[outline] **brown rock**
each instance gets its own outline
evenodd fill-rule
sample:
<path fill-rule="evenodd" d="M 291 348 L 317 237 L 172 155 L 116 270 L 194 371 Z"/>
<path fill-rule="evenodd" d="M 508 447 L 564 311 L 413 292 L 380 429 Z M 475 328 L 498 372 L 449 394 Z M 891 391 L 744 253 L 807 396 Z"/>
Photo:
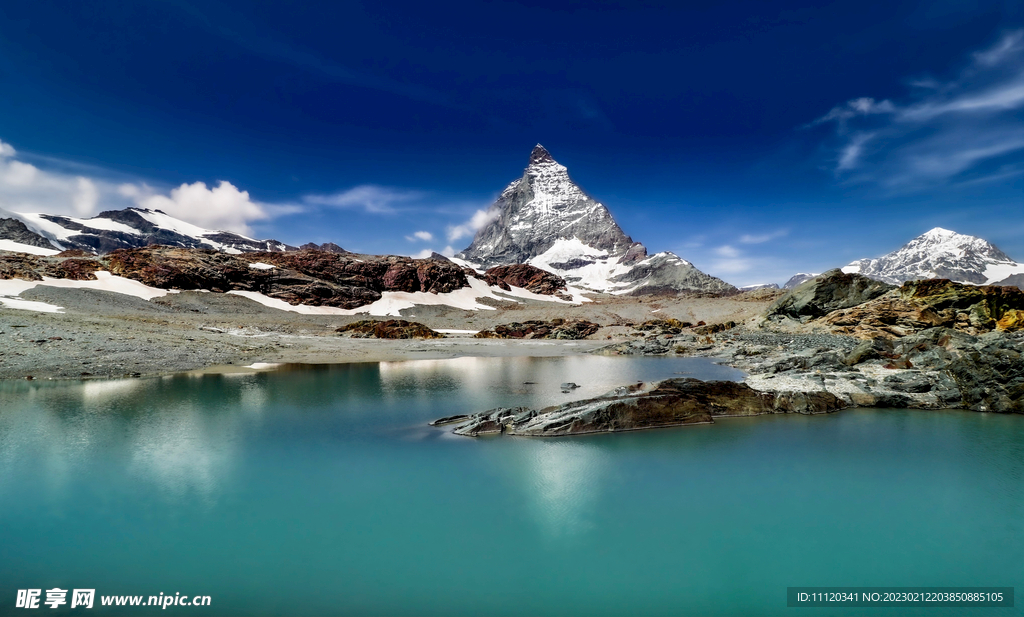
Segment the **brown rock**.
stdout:
<path fill-rule="evenodd" d="M 509 290 L 511 286 L 519 287 L 531 292 L 546 295 L 555 295 L 566 290 L 566 283 L 561 277 L 528 264 L 515 264 L 490 268 L 485 273 L 484 278 L 489 285 L 497 286 L 505 290 Z"/>
<path fill-rule="evenodd" d="M 368 338 L 393 339 L 432 338 L 444 338 L 443 334 L 439 333 L 420 323 L 403 320 L 388 320 L 384 321 L 368 320 L 361 320 L 336 329 L 338 333 Z"/>
<path fill-rule="evenodd" d="M 528 339 L 553 339 L 576 340 L 585 338 L 597 332 L 601 325 L 584 320 L 575 320 L 565 321 L 561 319 L 557 319 L 547 322 L 536 320 L 530 320 L 521 323 L 517 322 L 495 326 L 492 330 L 483 330 L 474 335 L 475 338 Z"/>

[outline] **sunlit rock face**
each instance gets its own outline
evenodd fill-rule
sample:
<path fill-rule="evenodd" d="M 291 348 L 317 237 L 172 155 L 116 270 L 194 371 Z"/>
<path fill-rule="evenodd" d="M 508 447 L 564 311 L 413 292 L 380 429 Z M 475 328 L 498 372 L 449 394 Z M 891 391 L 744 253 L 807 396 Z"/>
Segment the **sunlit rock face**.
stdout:
<path fill-rule="evenodd" d="M 667 251 L 649 257 L 643 244 L 634 241 L 621 229 L 605 206 L 590 197 L 570 178 L 566 167 L 556 162 L 545 148 L 538 144 L 533 150 L 523 176 L 509 184 L 490 209 L 493 219 L 478 232 L 471 245 L 455 257 L 478 269 L 520 263 L 529 264 L 561 276 L 571 285 L 591 290 L 618 294 L 686 290 L 721 292 L 734 290 L 733 286 L 700 271 L 688 262 Z"/>

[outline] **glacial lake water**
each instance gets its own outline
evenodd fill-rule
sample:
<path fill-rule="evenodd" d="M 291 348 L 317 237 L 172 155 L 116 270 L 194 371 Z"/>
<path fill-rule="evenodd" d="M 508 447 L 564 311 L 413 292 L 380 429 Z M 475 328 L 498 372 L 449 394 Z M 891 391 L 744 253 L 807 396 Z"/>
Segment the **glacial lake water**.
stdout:
<path fill-rule="evenodd" d="M 1024 591 L 1024 417 L 954 411 L 852 410 L 826 416 L 775 416 L 720 420 L 714 425 L 570 438 L 461 438 L 425 425 L 432 418 L 508 405 L 542 405 L 599 394 L 617 385 L 681 375 L 728 380 L 739 373 L 697 358 L 484 358 L 300 367 L 247 375 L 215 375 L 75 383 L 8 382 L 0 384 L 0 614 L 435 615 L 1022 615 L 1022 603 L 1003 609 L 787 609 L 787 586 L 1013 586 Z M 96 588 L 94 609 L 15 609 L 16 589 Z M 211 595 L 210 608 L 100 607 L 99 595 Z M 583 386 L 570 395 L 559 391 L 564 380 Z"/>

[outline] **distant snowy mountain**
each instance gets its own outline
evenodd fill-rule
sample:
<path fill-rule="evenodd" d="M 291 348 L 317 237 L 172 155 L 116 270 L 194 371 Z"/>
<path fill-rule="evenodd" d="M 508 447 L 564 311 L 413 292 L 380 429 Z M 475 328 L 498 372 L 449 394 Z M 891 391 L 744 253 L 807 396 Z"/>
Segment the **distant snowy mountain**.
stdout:
<path fill-rule="evenodd" d="M 257 240 L 234 233 L 204 229 L 172 217 L 161 211 L 137 208 L 129 208 L 122 210 L 107 211 L 91 218 L 77 218 L 35 213 L 15 213 L 0 209 L 0 249 L 40 253 L 40 251 L 78 249 L 97 254 L 103 254 L 119 248 L 139 248 L 154 244 L 188 248 L 210 248 L 230 253 L 295 250 L 295 248 L 273 240 Z M 35 251 L 24 247 L 39 249 Z"/>
<path fill-rule="evenodd" d="M 779 289 L 778 284 L 774 283 L 763 283 L 759 284 L 755 284 L 744 286 L 737 288 L 741 291 L 751 291 L 763 289 Z"/>
<path fill-rule="evenodd" d="M 783 289 L 791 289 L 798 286 L 804 282 L 813 278 L 819 274 L 815 273 L 797 273 L 790 278 L 783 286 Z"/>
<path fill-rule="evenodd" d="M 1024 273 L 1024 265 L 1016 262 L 992 244 L 980 238 L 961 234 L 940 228 L 934 228 L 895 251 L 876 259 L 862 259 L 854 262 L 841 269 L 847 273 L 857 273 L 893 284 L 900 284 L 909 280 L 936 278 L 949 279 L 956 282 L 979 284 L 1012 284 L 1008 279 L 1012 276 Z"/>
<path fill-rule="evenodd" d="M 522 177 L 508 185 L 491 208 L 495 218 L 478 232 L 471 245 L 455 256 L 455 260 L 479 269 L 500 265 L 527 263 L 559 275 L 572 285 L 595 291 L 619 294 L 675 290 L 732 291 L 734 287 L 697 269 L 690 263 L 669 252 L 648 256 L 646 248 L 624 233 L 605 206 L 589 197 L 570 178 L 566 168 L 555 161 L 547 150 L 538 144 L 531 153 L 529 163 Z"/>

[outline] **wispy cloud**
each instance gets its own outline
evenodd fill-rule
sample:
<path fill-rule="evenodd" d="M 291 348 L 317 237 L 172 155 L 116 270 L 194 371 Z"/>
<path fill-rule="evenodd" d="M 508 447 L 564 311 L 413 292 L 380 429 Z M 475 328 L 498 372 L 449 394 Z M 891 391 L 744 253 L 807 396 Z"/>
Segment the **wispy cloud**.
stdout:
<path fill-rule="evenodd" d="M 398 210 L 397 206 L 418 200 L 423 197 L 423 192 L 372 185 L 362 185 L 336 193 L 324 195 L 308 195 L 303 198 L 303 202 L 314 205 L 322 205 L 348 209 L 360 209 L 371 214 L 395 214 Z"/>
<path fill-rule="evenodd" d="M 740 250 L 730 245 L 723 245 L 712 250 L 715 257 L 711 263 L 710 270 L 716 274 L 722 276 L 728 276 L 746 273 L 755 266 L 756 260 L 748 257 Z"/>
<path fill-rule="evenodd" d="M 762 244 L 788 235 L 789 231 L 788 229 L 781 229 L 776 231 L 764 234 L 745 234 L 740 237 L 739 242 L 745 244 Z"/>
<path fill-rule="evenodd" d="M 1020 110 L 1024 108 L 1024 29 L 1004 34 L 992 47 L 971 54 L 967 67 L 954 76 L 945 79 L 921 78 L 910 82 L 915 89 L 901 101 L 858 98 L 837 106 L 807 126 L 830 125 L 834 127 L 832 169 L 844 181 L 871 182 L 894 191 L 920 190 L 946 184 L 972 182 L 982 178 L 1004 177 L 1024 159 L 1024 124 L 1020 119 Z"/>

